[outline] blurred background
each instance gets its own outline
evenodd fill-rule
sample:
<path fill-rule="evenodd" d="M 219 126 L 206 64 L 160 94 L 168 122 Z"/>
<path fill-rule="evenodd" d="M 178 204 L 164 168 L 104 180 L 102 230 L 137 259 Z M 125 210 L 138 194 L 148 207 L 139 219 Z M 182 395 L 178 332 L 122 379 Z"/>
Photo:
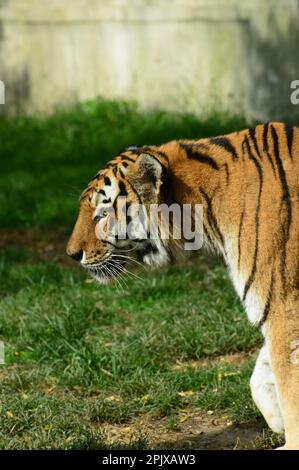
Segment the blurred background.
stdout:
<path fill-rule="evenodd" d="M 170 3 L 162 0 L 3 0 L 0 5 L 1 34 L 0 39 L 0 64 L 1 78 L 6 84 L 6 106 L 0 108 L 1 112 L 10 114 L 21 113 L 48 114 L 59 108 L 100 96 L 110 99 L 134 100 L 144 108 L 191 112 L 198 115 L 211 109 L 226 109 L 256 120 L 288 120 L 295 123 L 299 116 L 299 108 L 290 104 L 290 83 L 299 77 L 299 57 L 298 53 L 299 33 L 299 0 L 174 0 Z"/>
<path fill-rule="evenodd" d="M 65 256 L 65 246 L 77 213 L 79 195 L 92 177 L 106 162 L 128 145 L 160 144 L 172 139 L 217 136 L 270 120 L 282 120 L 295 124 L 299 121 L 299 105 L 291 103 L 291 83 L 299 79 L 299 0 L 37 0 L 0 0 L 0 177 L 0 340 L 4 343 L 5 361 L 0 367 L 0 449 L 196 448 L 217 449 L 232 448 L 270 449 L 282 443 L 268 429 L 251 399 L 248 383 L 258 348 L 263 343 L 259 332 L 250 326 L 228 279 L 224 265 L 213 256 L 200 253 L 183 263 L 155 272 L 134 272 L 118 285 L 99 287 Z"/>

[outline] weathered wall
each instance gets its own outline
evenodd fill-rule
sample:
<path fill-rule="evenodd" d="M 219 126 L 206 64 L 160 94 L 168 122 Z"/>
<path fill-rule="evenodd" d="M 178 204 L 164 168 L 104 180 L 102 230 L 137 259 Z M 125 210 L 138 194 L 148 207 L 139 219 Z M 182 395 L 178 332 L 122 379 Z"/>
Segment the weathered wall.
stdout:
<path fill-rule="evenodd" d="M 211 108 L 228 108 L 258 119 L 286 119 L 299 122 L 299 105 L 295 106 L 290 103 L 290 82 L 299 78 L 299 0 L 63 0 L 0 0 L 0 77 L 6 84 L 6 106 L 0 106 L 0 113 L 48 113 L 59 107 L 64 107 L 74 102 L 99 96 L 137 100 L 142 107 L 158 107 L 173 110 L 183 110 L 198 113 L 205 112 Z"/>

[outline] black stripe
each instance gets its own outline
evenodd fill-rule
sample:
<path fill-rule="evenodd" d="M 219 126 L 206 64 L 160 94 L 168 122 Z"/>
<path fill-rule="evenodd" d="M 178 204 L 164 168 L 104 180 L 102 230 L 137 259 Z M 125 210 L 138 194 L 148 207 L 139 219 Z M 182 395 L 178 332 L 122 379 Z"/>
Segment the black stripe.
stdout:
<path fill-rule="evenodd" d="M 263 182 L 263 174 L 262 169 L 260 164 L 251 151 L 250 145 L 247 136 L 244 141 L 247 148 L 249 157 L 255 165 L 259 176 L 259 190 L 258 195 L 257 206 L 255 216 L 255 223 L 256 233 L 255 246 L 253 258 L 253 262 L 250 274 L 245 285 L 243 295 L 243 301 L 245 300 L 248 292 L 253 282 L 256 273 L 257 263 L 257 259 L 259 247 L 259 222 L 260 204 Z"/>
<path fill-rule="evenodd" d="M 160 150 L 155 150 L 155 154 L 156 153 L 167 161 L 167 164 L 169 160 L 167 154 L 164 152 Z"/>
<path fill-rule="evenodd" d="M 104 190 L 102 189 L 101 188 L 98 192 L 106 197 L 106 194 Z"/>
<path fill-rule="evenodd" d="M 281 159 L 279 153 L 279 147 L 278 136 L 276 130 L 272 125 L 271 130 L 273 141 L 274 154 L 276 161 L 279 173 L 282 189 L 283 194 L 282 199 L 282 204 L 286 204 L 287 212 L 287 219 L 286 226 L 283 225 L 284 237 L 284 244 L 282 248 L 282 257 L 281 261 L 282 271 L 282 277 L 283 283 L 285 286 L 285 274 L 286 262 L 285 264 L 286 256 L 286 245 L 289 238 L 290 227 L 292 220 L 292 209 L 290 197 L 289 188 L 287 183 L 286 176 Z"/>
<path fill-rule="evenodd" d="M 238 156 L 235 148 L 228 138 L 226 137 L 215 137 L 210 139 L 210 143 L 214 145 L 216 145 L 223 148 L 232 155 L 233 160 L 237 160 L 238 158 Z"/>
<path fill-rule="evenodd" d="M 126 218 L 126 223 L 128 228 L 129 223 L 133 222 L 132 221 L 132 217 L 133 216 L 129 215 L 130 208 L 132 204 L 129 202 L 128 204 L 127 202 Z"/>
<path fill-rule="evenodd" d="M 275 168 L 269 151 L 268 138 L 269 123 L 268 123 L 264 125 L 263 134 L 263 144 L 264 150 L 271 165 L 273 171 L 275 174 Z"/>
<path fill-rule="evenodd" d="M 259 150 L 258 145 L 256 138 L 256 128 L 250 128 L 249 130 L 249 134 L 254 146 L 255 152 L 260 159 L 261 159 L 261 155 Z"/>
<path fill-rule="evenodd" d="M 88 195 L 88 193 L 84 193 L 86 192 L 82 193 L 79 199 L 79 201 L 83 201 Z M 89 201 L 91 201 L 91 197 L 89 197 Z"/>
<path fill-rule="evenodd" d="M 166 248 L 167 253 L 169 258 L 169 264 L 174 264 L 176 262 L 176 258 L 174 254 L 172 252 L 170 248 Z"/>
<path fill-rule="evenodd" d="M 287 140 L 288 149 L 289 153 L 291 159 L 293 159 L 292 153 L 292 149 L 294 133 L 293 127 L 287 124 L 285 124 L 284 127 Z"/>
<path fill-rule="evenodd" d="M 103 240 L 105 239 L 101 240 L 101 243 L 106 244 L 108 244 L 119 250 L 120 248 L 115 244 L 107 240 Z"/>
<path fill-rule="evenodd" d="M 200 191 L 204 198 L 206 202 L 207 206 L 207 211 L 208 223 L 210 224 L 211 228 L 214 233 L 215 238 L 218 238 L 218 240 L 221 244 L 223 248 L 224 246 L 224 239 L 217 222 L 212 209 L 212 203 L 210 199 L 206 193 L 201 189 L 200 190 Z"/>
<path fill-rule="evenodd" d="M 110 186 L 111 185 L 111 181 L 109 177 L 107 176 L 105 176 L 104 179 L 104 183 L 106 186 Z"/>
<path fill-rule="evenodd" d="M 114 210 L 115 217 L 117 218 L 117 210 L 118 206 L 117 201 L 117 197 L 116 197 L 113 203 L 113 206 L 112 206 Z"/>
<path fill-rule="evenodd" d="M 121 154 L 119 155 L 121 158 L 122 163 L 125 163 L 122 161 L 126 160 L 132 163 L 135 163 L 135 160 L 131 158 L 125 154 Z"/>
<path fill-rule="evenodd" d="M 286 176 L 281 159 L 279 155 L 279 151 L 278 138 L 276 131 L 274 127 L 271 127 L 271 131 L 273 140 L 274 148 L 274 154 L 276 161 L 280 177 L 283 193 L 283 202 L 285 202 L 287 207 L 288 217 L 287 232 L 289 232 L 292 216 L 292 211 L 290 197 L 289 188 L 287 183 Z"/>
<path fill-rule="evenodd" d="M 126 182 L 130 187 L 133 193 L 137 196 L 139 204 L 142 205 L 141 197 L 140 196 L 133 186 L 130 182 L 131 181 L 126 180 Z"/>
<path fill-rule="evenodd" d="M 150 243 L 147 243 L 143 249 L 137 251 L 138 259 L 142 262 L 145 256 L 150 254 L 154 254 L 158 253 L 158 248 Z M 134 241 L 136 241 L 135 239 Z"/>
<path fill-rule="evenodd" d="M 122 178 L 125 179 L 125 177 L 123 171 L 122 172 L 121 168 L 119 168 L 119 173 Z"/>
<path fill-rule="evenodd" d="M 219 168 L 218 164 L 214 161 L 214 159 L 197 151 L 195 148 L 195 145 L 190 144 L 186 144 L 180 143 L 181 148 L 186 152 L 188 158 L 195 159 L 200 162 L 206 164 L 216 170 L 220 169 Z"/>
<path fill-rule="evenodd" d="M 228 164 L 226 163 L 225 162 L 224 167 L 226 175 L 226 184 L 229 185 L 230 179 L 230 173 L 228 168 Z"/>
<path fill-rule="evenodd" d="M 108 169 L 110 168 L 114 168 L 117 164 L 117 162 L 113 160 L 111 161 L 106 164 L 106 168 Z"/>
<path fill-rule="evenodd" d="M 123 181 L 119 181 L 119 191 L 118 196 L 125 196 L 125 197 L 127 196 L 127 192 L 125 184 L 124 185 Z"/>
<path fill-rule="evenodd" d="M 204 222 L 203 225 L 205 236 L 207 239 L 208 243 L 212 246 L 214 245 L 212 241 L 212 238 L 209 232 L 210 231 Z"/>
<path fill-rule="evenodd" d="M 111 202 L 111 198 L 106 199 L 102 200 L 102 203 L 107 204 L 105 203 L 110 203 Z"/>
<path fill-rule="evenodd" d="M 245 208 L 244 206 L 241 215 L 239 226 L 238 237 L 238 270 L 240 269 L 241 253 L 241 240 L 243 225 L 244 218 L 245 212 Z M 245 202 L 244 205 L 245 207 Z"/>
<path fill-rule="evenodd" d="M 270 311 L 272 302 L 273 292 L 274 278 L 273 269 L 271 275 L 271 280 L 267 296 L 267 298 L 263 313 L 262 317 L 257 326 L 261 327 L 265 322 L 266 321 Z"/>

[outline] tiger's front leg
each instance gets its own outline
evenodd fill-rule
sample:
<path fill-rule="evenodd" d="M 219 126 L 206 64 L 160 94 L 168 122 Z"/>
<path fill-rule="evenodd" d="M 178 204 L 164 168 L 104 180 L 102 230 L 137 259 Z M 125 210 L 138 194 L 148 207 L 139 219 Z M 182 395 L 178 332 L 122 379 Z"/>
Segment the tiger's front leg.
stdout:
<path fill-rule="evenodd" d="M 274 433 L 284 433 L 284 426 L 279 404 L 275 382 L 275 378 L 271 368 L 268 350 L 266 344 L 260 350 L 250 382 L 252 397 L 256 405 L 262 414 L 268 425 Z"/>
<path fill-rule="evenodd" d="M 299 322 L 298 318 L 299 314 L 299 301 L 289 300 L 284 302 L 276 303 L 264 327 L 264 332 L 266 340 L 266 344 L 269 352 L 271 367 L 273 371 L 278 395 L 278 399 L 285 430 L 285 444 L 284 449 L 290 449 L 299 450 Z"/>

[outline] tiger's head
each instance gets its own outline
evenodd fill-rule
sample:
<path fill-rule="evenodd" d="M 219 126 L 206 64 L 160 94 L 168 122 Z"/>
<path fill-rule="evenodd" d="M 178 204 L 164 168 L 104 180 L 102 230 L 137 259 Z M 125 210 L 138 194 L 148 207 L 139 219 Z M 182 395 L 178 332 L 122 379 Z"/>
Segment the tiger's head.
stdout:
<path fill-rule="evenodd" d="M 168 163 L 166 155 L 155 147 L 129 147 L 125 151 L 108 163 L 106 167 L 95 176 L 81 196 L 80 201 L 79 215 L 67 246 L 67 254 L 76 260 L 94 277 L 100 282 L 104 283 L 117 278 L 126 271 L 126 267 L 132 260 L 154 266 L 160 266 L 166 264 L 172 260 L 171 239 L 162 237 L 162 230 L 158 220 L 156 236 L 152 237 L 149 230 L 149 207 L 167 202 L 167 195 L 164 189 Z"/>

